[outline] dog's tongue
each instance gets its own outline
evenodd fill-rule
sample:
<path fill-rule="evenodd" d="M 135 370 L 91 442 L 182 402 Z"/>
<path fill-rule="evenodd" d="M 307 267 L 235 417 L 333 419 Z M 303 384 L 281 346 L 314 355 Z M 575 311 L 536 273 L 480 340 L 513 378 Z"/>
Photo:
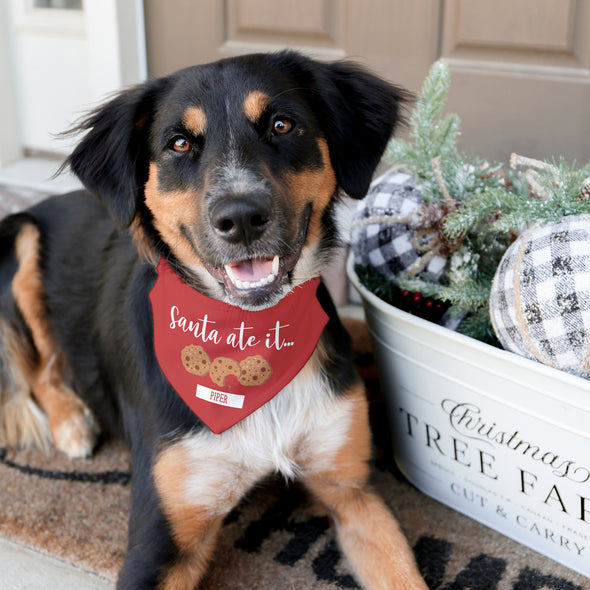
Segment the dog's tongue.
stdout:
<path fill-rule="evenodd" d="M 273 259 L 254 259 L 233 263 L 229 265 L 231 269 L 233 276 L 237 279 L 245 283 L 252 283 L 266 278 L 273 273 Z"/>

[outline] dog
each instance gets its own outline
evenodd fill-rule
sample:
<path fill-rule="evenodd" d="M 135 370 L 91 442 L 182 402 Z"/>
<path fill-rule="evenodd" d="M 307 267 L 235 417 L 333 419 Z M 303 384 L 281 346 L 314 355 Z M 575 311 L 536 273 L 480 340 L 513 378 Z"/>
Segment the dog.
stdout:
<path fill-rule="evenodd" d="M 406 93 L 351 62 L 320 63 L 291 51 L 243 56 L 192 67 L 121 92 L 85 118 L 73 131 L 83 135 L 66 163 L 87 189 L 51 198 L 0 223 L 0 366 L 2 370 L 1 410 L 7 434 L 13 444 L 43 444 L 49 440 L 70 456 L 90 456 L 99 436 L 125 435 L 132 453 L 132 482 L 127 553 L 117 581 L 117 589 L 194 590 L 205 573 L 224 517 L 256 483 L 275 472 L 302 483 L 331 513 L 340 546 L 360 583 L 367 589 L 426 589 L 399 524 L 368 483 L 371 441 L 364 387 L 353 367 L 349 340 L 320 277 L 339 238 L 333 213 L 340 194 L 362 199 L 402 111 Z M 253 319 L 283 308 L 284 314 L 254 333 Z M 227 337 L 222 324 L 229 316 L 234 323 Z M 203 313 L 193 296 L 215 309 Z M 180 340 L 161 342 L 159 331 Z M 226 345 L 225 353 L 212 348 L 217 342 Z"/>

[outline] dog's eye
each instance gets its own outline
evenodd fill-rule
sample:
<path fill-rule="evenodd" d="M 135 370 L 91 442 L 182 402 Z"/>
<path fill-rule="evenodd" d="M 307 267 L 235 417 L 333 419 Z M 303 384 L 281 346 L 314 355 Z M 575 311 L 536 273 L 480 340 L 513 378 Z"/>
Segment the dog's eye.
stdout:
<path fill-rule="evenodd" d="M 170 144 L 170 148 L 174 151 L 182 153 L 188 152 L 191 148 L 191 143 L 185 138 L 180 136 L 173 139 Z"/>
<path fill-rule="evenodd" d="M 274 121 L 272 127 L 273 133 L 276 135 L 284 135 L 290 132 L 293 127 L 293 123 L 289 119 L 283 118 L 279 118 Z"/>

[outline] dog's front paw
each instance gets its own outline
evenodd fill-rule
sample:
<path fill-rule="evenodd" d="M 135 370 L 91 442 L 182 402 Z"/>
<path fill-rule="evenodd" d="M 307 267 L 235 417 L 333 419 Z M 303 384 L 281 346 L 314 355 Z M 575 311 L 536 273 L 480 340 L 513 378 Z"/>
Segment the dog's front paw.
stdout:
<path fill-rule="evenodd" d="M 59 421 L 55 424 L 50 424 L 53 441 L 56 447 L 67 454 L 70 458 L 85 457 L 91 456 L 99 434 L 99 427 L 90 409 L 76 397 L 71 396 L 66 400 L 62 401 L 63 405 Z"/>

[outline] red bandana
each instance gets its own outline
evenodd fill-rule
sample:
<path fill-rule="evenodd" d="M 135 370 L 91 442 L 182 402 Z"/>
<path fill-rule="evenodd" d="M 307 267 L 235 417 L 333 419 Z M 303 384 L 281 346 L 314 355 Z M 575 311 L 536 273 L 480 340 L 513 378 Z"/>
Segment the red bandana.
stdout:
<path fill-rule="evenodd" d="M 319 279 L 313 279 L 296 288 L 273 307 L 258 311 L 248 311 L 205 296 L 184 283 L 162 257 L 158 266 L 158 278 L 150 293 L 153 316 L 155 351 L 159 365 L 169 382 L 195 414 L 217 435 L 246 417 L 271 399 L 292 380 L 303 367 L 313 352 L 328 319 L 316 296 Z"/>

